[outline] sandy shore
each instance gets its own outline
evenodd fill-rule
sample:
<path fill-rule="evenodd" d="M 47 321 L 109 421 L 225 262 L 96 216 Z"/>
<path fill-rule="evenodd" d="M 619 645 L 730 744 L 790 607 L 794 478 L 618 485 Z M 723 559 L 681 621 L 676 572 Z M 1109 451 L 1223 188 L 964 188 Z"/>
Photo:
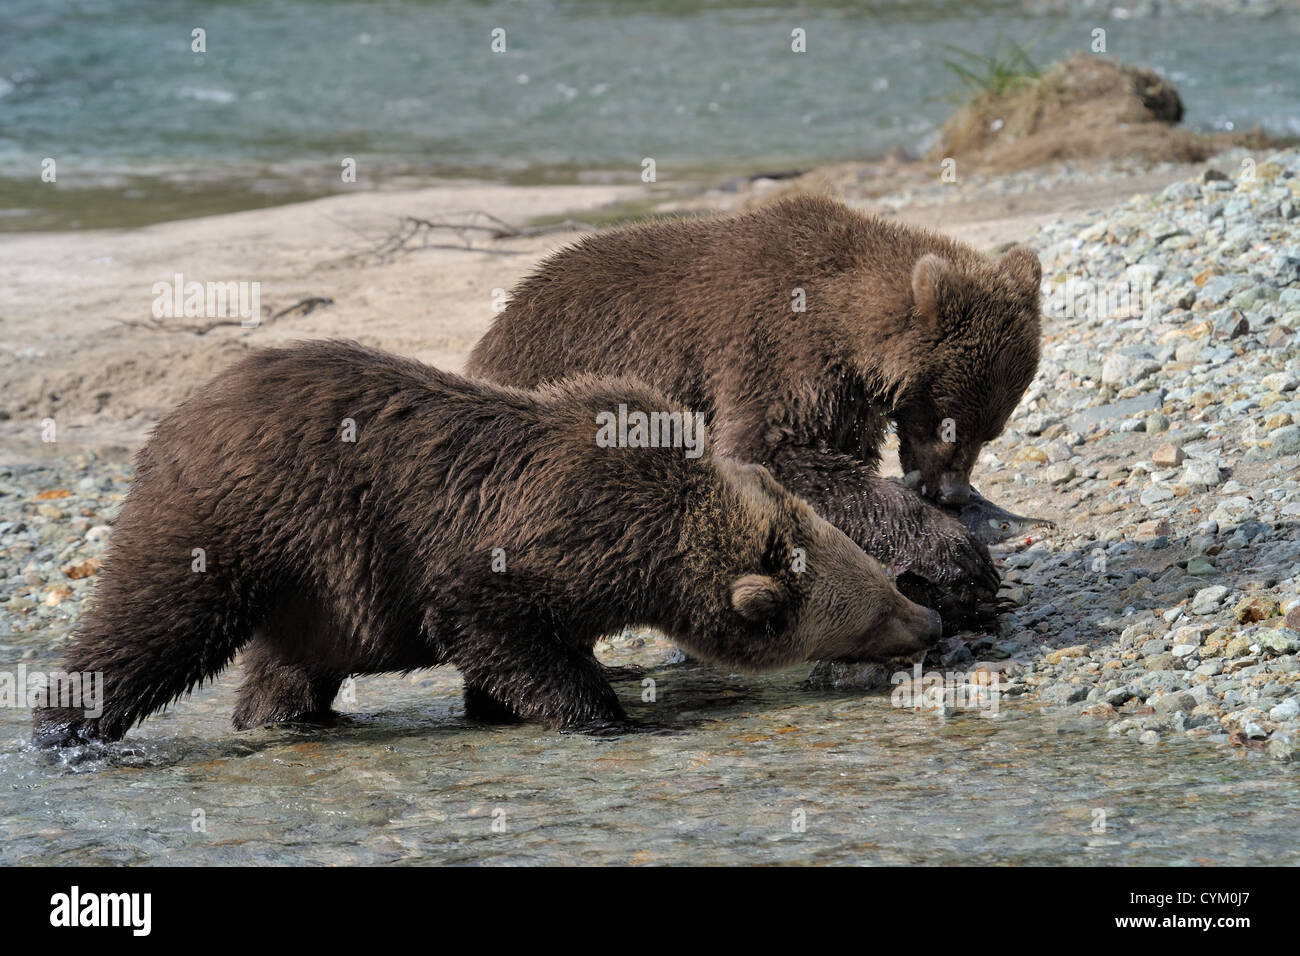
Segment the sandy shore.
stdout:
<path fill-rule="evenodd" d="M 598 186 L 525 188 L 469 184 L 410 192 L 337 196 L 278 208 L 161 224 L 135 230 L 5 235 L 0 238 L 0 388 L 4 397 L 0 428 L 0 461 L 31 454 L 43 418 L 56 418 L 59 443 L 135 442 L 157 417 L 248 348 L 302 338 L 344 337 L 398 351 L 446 368 L 459 370 L 469 349 L 491 320 L 494 289 L 507 289 L 548 250 L 569 237 L 559 235 L 494 242 L 479 233 L 439 235 L 434 242 L 482 248 L 425 248 L 379 262 L 369 253 L 406 215 L 459 222 L 476 209 L 515 223 L 572 210 L 582 212 L 633 197 L 634 189 Z M 150 322 L 155 282 L 170 282 L 176 273 L 201 282 L 257 282 L 266 319 L 259 328 L 220 327 L 200 336 L 184 330 L 204 324 L 202 319 L 167 319 L 174 332 L 125 324 Z M 300 311 L 270 322 L 269 315 L 310 297 L 327 297 L 334 303 L 303 316 Z"/>

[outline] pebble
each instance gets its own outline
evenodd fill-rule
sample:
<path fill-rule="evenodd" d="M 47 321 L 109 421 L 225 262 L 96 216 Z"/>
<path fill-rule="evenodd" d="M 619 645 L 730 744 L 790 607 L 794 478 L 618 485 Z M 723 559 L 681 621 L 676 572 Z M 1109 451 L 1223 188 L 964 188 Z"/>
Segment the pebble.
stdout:
<path fill-rule="evenodd" d="M 1046 703 L 1053 704 L 1069 704 L 1084 700 L 1088 693 L 1088 687 L 1077 684 L 1058 683 L 1041 690 L 1039 694 L 1039 699 Z"/>
<path fill-rule="evenodd" d="M 1300 703 L 1293 697 L 1271 708 L 1269 712 L 1269 719 L 1276 722 L 1286 722 L 1295 720 L 1300 717 Z"/>
<path fill-rule="evenodd" d="M 1076 475 L 1076 469 L 1066 461 L 1050 465 L 1046 472 L 1046 477 L 1050 484 L 1055 485 L 1063 484 L 1073 479 Z"/>
<path fill-rule="evenodd" d="M 1278 628 L 1274 629 L 1262 629 L 1255 634 L 1255 642 L 1261 647 L 1280 655 L 1293 654 L 1300 650 L 1300 635 L 1288 628 Z"/>
<path fill-rule="evenodd" d="M 1173 499 L 1175 496 L 1172 490 L 1162 485 L 1152 485 L 1142 492 L 1140 496 L 1140 503 L 1144 506 L 1149 506 Z"/>
<path fill-rule="evenodd" d="M 87 530 L 84 537 L 85 542 L 88 546 L 95 547 L 102 547 L 106 545 L 111 535 L 111 527 L 107 525 L 95 525 Z"/>
<path fill-rule="evenodd" d="M 1227 587 L 1220 585 L 1214 585 L 1197 591 L 1191 605 L 1192 614 L 1205 615 L 1212 613 L 1219 605 L 1229 592 Z"/>
<path fill-rule="evenodd" d="M 1185 457 L 1184 450 L 1180 447 L 1172 444 L 1165 444 L 1156 449 L 1152 456 L 1153 463 L 1160 467 L 1176 467 L 1184 461 Z"/>
<path fill-rule="evenodd" d="M 1187 461 L 1184 473 L 1179 479 L 1179 483 L 1191 489 L 1202 491 L 1218 486 L 1221 480 L 1221 469 L 1217 461 L 1206 459 Z"/>
<path fill-rule="evenodd" d="M 1166 694 L 1154 699 L 1153 706 L 1157 714 L 1171 714 L 1177 711 L 1189 712 L 1197 706 L 1197 701 L 1190 693 L 1182 691 Z"/>

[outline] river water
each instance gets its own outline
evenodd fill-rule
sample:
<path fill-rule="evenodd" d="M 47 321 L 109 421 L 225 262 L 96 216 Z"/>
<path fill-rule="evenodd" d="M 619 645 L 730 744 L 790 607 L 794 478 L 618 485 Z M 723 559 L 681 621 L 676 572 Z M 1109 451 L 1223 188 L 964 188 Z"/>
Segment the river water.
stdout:
<path fill-rule="evenodd" d="M 1300 135 L 1300 19 L 1190 16 L 1118 21 L 1081 11 L 1064 16 L 1028 16 L 1019 2 L 967 0 L 781 3 L 680 0 L 629 3 L 577 0 L 469 2 L 279 0 L 273 3 L 124 0 L 6 0 L 0 7 L 0 230 L 123 225 L 275 203 L 338 190 L 344 158 L 357 160 L 357 187 L 467 175 L 521 182 L 570 182 L 595 175 L 637 180 L 644 157 L 655 158 L 658 182 L 881 156 L 894 146 L 918 151 L 952 110 L 962 84 L 944 62 L 961 50 L 982 55 L 1019 43 L 1041 67 L 1091 44 L 1094 29 L 1106 30 L 1106 55 L 1157 69 L 1176 83 L 1187 106 L 1187 125 L 1204 130 L 1261 126 L 1276 135 Z M 54 188 L 39 181 L 44 159 L 57 161 Z M 806 53 L 792 52 L 794 30 L 805 31 Z"/>
<path fill-rule="evenodd" d="M 1260 756 L 1181 739 L 1153 746 L 1107 736 L 1098 724 L 1044 714 L 1033 705 L 1002 701 L 996 719 L 967 714 L 946 718 L 891 707 L 889 693 L 842 694 L 804 689 L 806 667 L 759 678 L 730 676 L 696 664 L 665 664 L 670 648 L 653 640 L 612 660 L 649 666 L 657 701 L 642 704 L 640 683 L 615 684 L 633 716 L 667 726 L 668 731 L 605 739 L 554 733 L 535 726 L 487 727 L 464 720 L 454 670 L 358 680 L 350 713 L 330 729 L 279 727 L 237 734 L 228 725 L 239 669 L 164 715 L 153 717 L 107 754 L 41 754 L 26 747 L 26 711 L 0 710 L 0 864 L 466 863 L 1201 864 L 1300 864 L 1300 848 L 1278 834 L 1294 831 L 1300 800 L 1293 769 Z"/>

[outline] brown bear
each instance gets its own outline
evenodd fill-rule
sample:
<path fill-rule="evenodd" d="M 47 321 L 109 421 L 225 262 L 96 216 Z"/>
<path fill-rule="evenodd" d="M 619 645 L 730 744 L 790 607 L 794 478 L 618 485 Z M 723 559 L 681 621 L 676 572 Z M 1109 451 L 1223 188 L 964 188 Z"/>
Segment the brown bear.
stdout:
<path fill-rule="evenodd" d="M 508 305 L 471 353 L 467 373 L 504 384 L 530 388 L 574 373 L 633 374 L 708 417 L 719 454 L 766 465 L 775 477 L 875 556 L 903 572 L 898 583 L 910 597 L 944 612 L 945 623 L 989 625 L 995 617 L 998 577 L 986 549 L 959 521 L 877 473 L 881 446 L 891 419 L 897 424 L 903 470 L 920 472 L 920 488 L 939 503 L 957 507 L 969 498 L 969 474 L 983 444 L 999 434 L 1037 369 L 1040 335 L 1040 264 L 1031 249 L 1017 245 L 995 260 L 940 235 L 863 215 L 829 198 L 799 197 L 736 216 L 659 222 L 592 235 L 550 257 L 514 288 Z"/>
<path fill-rule="evenodd" d="M 534 393 L 473 381 L 353 343 L 319 342 L 257 353 L 223 373 L 161 422 L 138 456 L 135 481 L 118 519 L 94 603 L 67 654 L 69 671 L 103 674 L 102 715 L 61 707 L 36 711 L 34 738 L 44 745 L 119 738 L 136 723 L 220 672 L 249 643 L 235 726 L 324 717 L 347 676 L 454 664 L 464 677 L 467 712 L 473 717 L 535 719 L 561 729 L 622 725 L 624 714 L 591 648 L 598 637 L 634 623 L 657 627 L 700 657 L 742 669 L 769 669 L 808 659 L 876 659 L 919 654 L 939 638 L 939 615 L 904 599 L 881 566 L 761 468 L 715 457 L 679 408 L 637 382 L 584 376 Z M 663 426 L 648 437 L 640 415 Z"/>

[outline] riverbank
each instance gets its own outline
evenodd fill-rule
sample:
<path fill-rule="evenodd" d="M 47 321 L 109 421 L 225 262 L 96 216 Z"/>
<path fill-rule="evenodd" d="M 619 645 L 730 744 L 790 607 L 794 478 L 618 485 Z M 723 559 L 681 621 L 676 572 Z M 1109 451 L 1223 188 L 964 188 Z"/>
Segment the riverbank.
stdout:
<path fill-rule="evenodd" d="M 1294 751 L 1300 713 L 1298 428 L 1300 364 L 1299 151 L 1274 156 L 1236 152 L 1197 166 L 1063 166 L 941 183 L 919 166 L 888 172 L 866 163 L 813 172 L 800 184 L 991 248 L 1027 240 L 1042 256 L 1047 310 L 1042 368 L 1006 434 L 990 445 L 975 472 L 976 486 L 1003 507 L 1056 521 L 995 548 L 1012 606 L 997 632 L 947 639 L 927 673 L 948 679 L 939 706 L 894 686 L 827 690 L 805 666 L 769 675 L 734 675 L 688 660 L 653 632 L 615 634 L 597 648 L 604 660 L 644 668 L 656 684 L 651 702 L 639 683 L 615 684 L 632 717 L 673 727 L 671 735 L 596 739 L 529 726 L 486 727 L 465 721 L 454 669 L 359 679 L 335 704 L 345 715 L 334 728 L 229 729 L 240 666 L 149 720 L 107 752 L 34 753 L 26 708 L 0 706 L 0 861 L 9 864 L 761 863 L 918 864 L 1297 864 L 1297 848 L 1276 837 L 1298 811 Z M 639 187 L 457 187 L 340 198 L 132 230 L 0 237 L 0 679 L 54 668 L 87 605 L 131 475 L 129 455 L 158 416 L 252 346 L 306 337 L 347 336 L 456 369 L 491 318 L 493 298 L 577 230 L 492 238 L 494 222 L 610 221 L 655 204 Z M 261 281 L 262 324 L 253 330 L 181 316 L 153 322 L 153 284 L 180 273 L 198 281 Z M 689 200 L 700 209 L 743 208 L 792 188 L 788 180 L 738 180 Z M 400 225 L 403 215 L 475 227 L 459 231 Z M 970 698 L 997 671 L 998 698 Z M 52 418 L 56 441 L 40 440 Z"/>
<path fill-rule="evenodd" d="M 984 494 L 1007 508 L 1057 521 L 997 549 L 1013 610 L 995 635 L 965 635 L 944 646 L 941 668 L 1002 672 L 1008 699 L 1035 700 L 1107 731 L 1153 744 L 1200 739 L 1290 761 L 1300 726 L 1300 636 L 1285 616 L 1300 598 L 1300 485 L 1297 481 L 1300 290 L 1293 250 L 1300 247 L 1300 151 L 1268 155 L 1237 151 L 1197 166 L 1068 165 L 941 184 L 913 163 L 891 171 L 868 165 L 820 170 L 798 181 L 738 181 L 690 201 L 693 209 L 743 208 L 795 188 L 819 188 L 880 213 L 937 227 L 985 248 L 1026 240 L 1041 253 L 1048 306 L 1043 367 L 1006 433 L 988 447 L 975 477 Z M 464 184 L 440 190 L 345 197 L 141 229 L 0 238 L 0 378 L 6 403 L 0 411 L 1 644 L 10 660 L 47 659 L 69 634 L 89 593 L 129 471 L 125 457 L 160 415 L 249 348 L 301 338 L 346 336 L 456 370 L 491 319 L 494 299 L 549 252 L 580 234 L 571 228 L 494 238 L 502 223 L 617 218 L 619 209 L 645 210 L 651 197 L 636 187 L 509 187 Z M 261 283 L 261 326 L 251 329 L 180 316 L 154 320 L 154 284 L 180 272 L 186 280 Z M 1144 298 L 1116 304 L 1112 293 L 1123 278 Z M 50 420 L 58 440 L 41 441 Z"/>
<path fill-rule="evenodd" d="M 1291 761 L 1300 729 L 1300 403 L 1300 151 L 1263 156 L 1233 154 L 1211 163 L 1203 174 L 1073 223 L 1048 224 L 1030 240 L 1042 257 L 1049 312 L 1040 374 L 1005 434 L 985 450 L 981 490 L 1015 511 L 1055 513 L 1059 526 L 1005 557 L 1006 579 L 1021 608 L 1002 620 L 1001 634 L 1013 659 L 1032 647 L 1030 662 L 1019 670 L 1035 697 L 1106 724 L 1108 732 L 1155 744 L 1171 736 L 1201 736 Z"/>

